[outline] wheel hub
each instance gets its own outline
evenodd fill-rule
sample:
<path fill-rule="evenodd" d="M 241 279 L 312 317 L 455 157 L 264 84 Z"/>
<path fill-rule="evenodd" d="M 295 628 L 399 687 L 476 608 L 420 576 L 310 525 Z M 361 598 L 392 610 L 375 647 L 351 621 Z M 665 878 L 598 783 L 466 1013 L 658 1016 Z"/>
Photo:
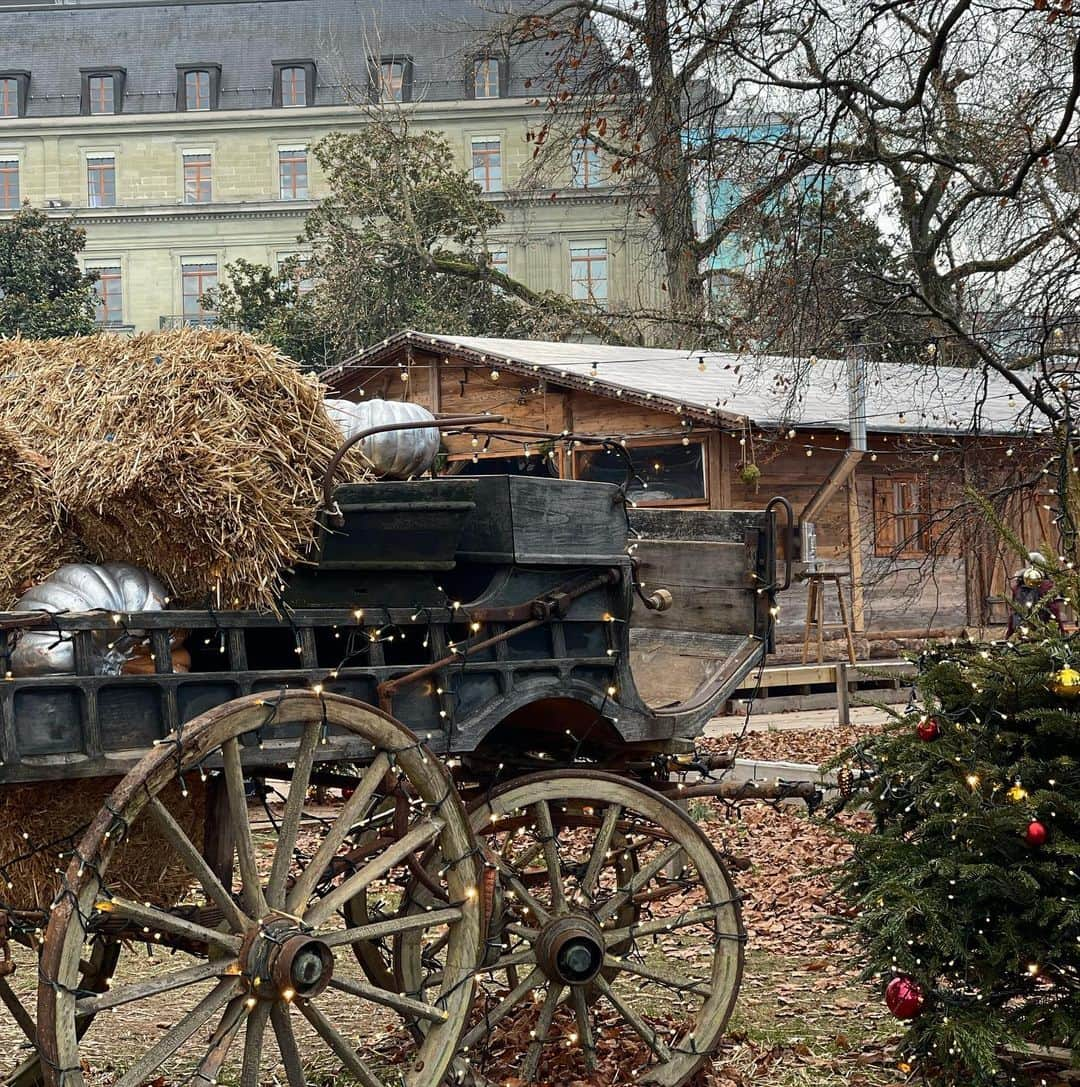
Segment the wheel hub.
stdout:
<path fill-rule="evenodd" d="M 585 985 L 592 981 L 603 968 L 605 943 L 600 928 L 592 919 L 582 915 L 570 914 L 551 920 L 542 930 L 537 945 L 537 962 L 550 980 L 566 985 Z"/>
<path fill-rule="evenodd" d="M 334 957 L 327 944 L 287 923 L 264 925 L 250 934 L 241 953 L 242 972 L 248 979 L 252 994 L 263 999 L 290 1001 L 297 998 L 309 999 L 322 993 L 328 986 L 333 975 Z"/>

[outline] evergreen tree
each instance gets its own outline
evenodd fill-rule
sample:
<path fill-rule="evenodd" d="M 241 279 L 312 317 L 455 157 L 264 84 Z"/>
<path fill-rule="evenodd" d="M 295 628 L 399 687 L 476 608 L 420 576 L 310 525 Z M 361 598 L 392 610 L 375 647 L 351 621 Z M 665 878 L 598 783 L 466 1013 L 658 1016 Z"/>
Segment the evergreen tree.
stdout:
<path fill-rule="evenodd" d="M 920 657 L 917 687 L 923 705 L 897 716 L 886 730 L 843 757 L 865 771 L 853 799 L 867 803 L 877 820 L 874 831 L 854 838 L 854 855 L 841 880 L 866 951 L 866 976 L 879 978 L 892 1011 L 911 1022 L 900 1055 L 936 1084 L 997 1083 L 1008 1050 L 1032 1045 L 1080 1048 L 1080 671 L 1080 634 L 1064 635 L 1044 602 L 1020 616 L 1012 639 L 980 644 L 965 641 L 933 647 Z M 1063 571 L 1052 580 L 1067 602 L 1080 600 L 1080 578 Z M 1025 579 L 1032 585 L 1046 575 L 1029 569 Z"/>
<path fill-rule="evenodd" d="M 92 288 L 97 276 L 81 271 L 76 255 L 85 248 L 85 231 L 69 219 L 52 219 L 40 210 L 24 206 L 10 221 L 0 224 L 0 335 L 39 339 L 87 334 L 95 329 L 95 307 Z"/>

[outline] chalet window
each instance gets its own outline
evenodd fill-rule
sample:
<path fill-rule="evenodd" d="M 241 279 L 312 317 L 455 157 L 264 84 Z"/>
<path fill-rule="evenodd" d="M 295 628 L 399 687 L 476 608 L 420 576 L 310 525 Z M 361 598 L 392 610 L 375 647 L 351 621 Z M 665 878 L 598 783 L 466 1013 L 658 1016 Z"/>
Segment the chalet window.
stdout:
<path fill-rule="evenodd" d="M 85 115 L 108 115 L 122 112 L 125 69 L 82 69 L 82 85 L 81 112 Z"/>
<path fill-rule="evenodd" d="M 212 157 L 210 152 L 183 152 L 184 204 L 207 203 L 212 202 Z"/>
<path fill-rule="evenodd" d="M 707 504 L 704 445 L 700 439 L 691 439 L 686 446 L 681 441 L 655 442 L 631 442 L 627 450 L 638 479 L 632 480 L 627 491 L 628 497 L 639 505 L 655 505 L 690 506 Z M 626 458 L 613 451 L 601 448 L 576 449 L 574 457 L 575 479 L 622 484 L 627 478 Z"/>
<path fill-rule="evenodd" d="M 216 258 L 187 258 L 182 261 L 181 272 L 182 300 L 182 313 L 185 318 L 204 318 L 213 315 L 213 311 L 204 308 L 201 299 L 206 292 L 218 286 L 218 268 Z"/>
<path fill-rule="evenodd" d="M 380 103 L 398 103 L 412 101 L 412 58 L 401 56 L 393 56 L 373 60 L 371 66 L 372 96 L 373 100 Z"/>
<path fill-rule="evenodd" d="M 0 118 L 12 118 L 26 116 L 27 106 L 30 72 L 23 72 L 10 71 L 0 73 Z"/>
<path fill-rule="evenodd" d="M 280 148 L 278 153 L 279 173 L 279 192 L 281 200 L 306 200 L 308 196 L 308 159 L 306 147 L 295 147 L 291 148 Z"/>
<path fill-rule="evenodd" d="M 878 556 L 918 557 L 926 554 L 929 549 L 929 515 L 926 481 L 915 475 L 893 475 L 873 478 L 873 493 L 875 552 Z"/>
<path fill-rule="evenodd" d="M 574 188 L 593 188 L 602 184 L 602 161 L 600 149 L 588 139 L 577 139 L 571 147 L 571 183 Z"/>
<path fill-rule="evenodd" d="M 96 323 L 102 327 L 115 327 L 123 324 L 123 306 L 122 269 L 118 263 L 91 266 L 88 271 L 96 272 L 98 277 L 94 285 L 96 316 Z"/>
<path fill-rule="evenodd" d="M 218 108 L 221 70 L 220 65 L 178 65 L 177 110 L 193 112 L 214 110 Z"/>
<path fill-rule="evenodd" d="M 273 61 L 273 106 L 284 108 L 297 108 L 314 104 L 315 88 L 315 63 L 309 60 Z"/>
<path fill-rule="evenodd" d="M 502 97 L 500 62 L 497 57 L 484 57 L 474 60 L 473 83 L 473 97 L 477 99 L 492 99 Z"/>
<path fill-rule="evenodd" d="M 608 249 L 605 241 L 571 243 L 570 250 L 571 296 L 574 300 L 591 302 L 597 305 L 605 305 L 608 299 L 609 274 L 608 263 Z"/>
<path fill-rule="evenodd" d="M 20 161 L 16 158 L 0 158 L 0 210 L 17 210 L 20 205 Z"/>
<path fill-rule="evenodd" d="M 472 162 L 472 179 L 480 188 L 482 192 L 501 192 L 503 188 L 503 175 L 501 149 L 501 138 L 483 136 L 473 138 L 471 142 Z"/>
<path fill-rule="evenodd" d="M 115 157 L 111 154 L 87 155 L 88 207 L 93 208 L 106 208 L 116 206 L 116 184 Z"/>

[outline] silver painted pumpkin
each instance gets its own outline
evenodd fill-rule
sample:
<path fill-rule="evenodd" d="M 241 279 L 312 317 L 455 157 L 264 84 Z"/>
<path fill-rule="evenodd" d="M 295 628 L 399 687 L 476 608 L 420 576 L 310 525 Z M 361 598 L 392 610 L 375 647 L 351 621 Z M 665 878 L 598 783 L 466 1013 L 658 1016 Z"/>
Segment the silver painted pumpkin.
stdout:
<path fill-rule="evenodd" d="M 12 610 L 81 613 L 99 611 L 121 614 L 162 610 L 167 602 L 167 593 L 163 584 L 144 569 L 127 563 L 65 564 L 25 594 Z M 12 653 L 11 668 L 14 675 L 23 676 L 75 672 L 74 647 L 71 638 L 61 637 L 54 631 L 30 631 L 22 634 Z M 95 674 L 118 675 L 123 665 L 132 655 L 144 632 L 126 631 L 119 637 L 104 631 L 94 634 L 93 661 Z"/>
<path fill-rule="evenodd" d="M 420 474 L 429 469 L 439 451 L 440 435 L 437 425 L 425 428 L 384 432 L 364 439 L 358 447 L 377 475 L 389 479 L 406 479 Z M 326 410 L 347 439 L 359 432 L 377 426 L 396 423 L 434 421 L 434 417 L 425 407 L 412 403 L 374 399 L 357 403 L 341 400 L 326 400 Z"/>

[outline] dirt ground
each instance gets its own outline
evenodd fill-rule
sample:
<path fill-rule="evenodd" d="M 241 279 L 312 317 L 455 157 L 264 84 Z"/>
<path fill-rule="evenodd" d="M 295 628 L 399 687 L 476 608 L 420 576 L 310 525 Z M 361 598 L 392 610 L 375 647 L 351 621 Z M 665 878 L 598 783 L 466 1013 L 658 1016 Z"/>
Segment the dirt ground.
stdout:
<path fill-rule="evenodd" d="M 755 803 L 729 807 L 711 801 L 692 804 L 690 811 L 720 848 L 749 864 L 734 877 L 745 897 L 743 912 L 749 935 L 741 994 L 721 1051 L 694 1079 L 694 1087 L 884 1087 L 904 1081 L 892 1051 L 897 1023 L 887 1013 L 877 991 L 859 982 L 855 950 L 844 934 L 830 890 L 830 868 L 842 862 L 847 849 L 838 828 L 808 817 L 804 809 Z M 168 995 L 113 1012 L 106 1027 L 95 1022 L 84 1046 L 85 1069 L 92 1084 L 107 1087 L 134 1054 L 161 1035 L 174 1021 Z M 636 1038 L 602 1038 L 598 1042 L 601 1070 L 588 1077 L 569 1046 L 563 1071 L 544 1082 L 553 1087 L 612 1087 L 630 1080 L 643 1063 Z M 816 760 L 852 737 L 785 730 L 756 734 L 750 742 L 754 758 Z M 355 1001 L 335 1008 L 335 1019 L 347 1035 L 376 1039 L 375 1050 L 384 1055 L 388 1083 L 397 1083 L 393 1063 L 400 1045 L 391 1015 L 366 1010 L 358 1018 Z M 169 968 L 167 953 L 139 948 L 124 952 L 116 981 L 147 976 Z M 5 1072 L 29 1051 L 10 1018 L 0 1015 L 0 1054 Z M 12 986 L 32 1009 L 36 977 L 33 959 L 23 950 Z M 261 1078 L 267 1086 L 285 1083 L 269 1031 Z M 334 1076 L 332 1059 L 320 1058 L 306 1068 L 310 1083 L 328 1082 Z M 309 1052 L 307 1025 L 294 1013 L 301 1050 Z M 492 1081 L 498 1080 L 498 1060 L 487 1072 Z M 173 1087 L 162 1077 L 153 1087 Z M 504 1078 L 501 1082 L 517 1087 L 520 1081 Z"/>

